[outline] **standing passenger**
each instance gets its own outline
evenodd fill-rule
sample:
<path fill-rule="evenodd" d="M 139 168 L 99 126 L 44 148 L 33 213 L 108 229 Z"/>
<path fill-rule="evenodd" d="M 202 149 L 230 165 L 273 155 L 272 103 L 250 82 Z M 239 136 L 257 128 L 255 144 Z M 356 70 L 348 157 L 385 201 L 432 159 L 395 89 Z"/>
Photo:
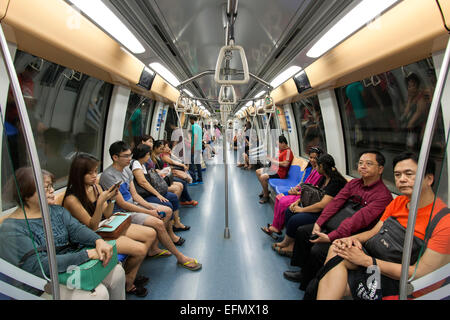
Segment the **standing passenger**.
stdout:
<path fill-rule="evenodd" d="M 190 116 L 191 132 L 192 132 L 191 137 L 191 162 L 190 167 L 191 175 L 193 179 L 193 184 L 203 184 L 201 165 L 202 143 L 202 130 L 200 126 L 195 122 L 199 119 L 195 116 Z"/>

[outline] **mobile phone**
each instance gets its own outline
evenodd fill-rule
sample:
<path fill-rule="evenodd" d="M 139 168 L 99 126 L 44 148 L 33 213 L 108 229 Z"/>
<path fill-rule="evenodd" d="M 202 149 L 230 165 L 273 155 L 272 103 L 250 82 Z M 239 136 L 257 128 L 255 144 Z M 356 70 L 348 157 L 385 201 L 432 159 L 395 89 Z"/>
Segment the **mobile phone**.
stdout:
<path fill-rule="evenodd" d="M 119 188 L 122 182 L 120 181 L 115 184 L 113 189 Z"/>
<path fill-rule="evenodd" d="M 167 217 L 166 216 L 166 213 L 163 211 L 159 212 L 158 211 L 158 215 L 163 218 Z"/>
<path fill-rule="evenodd" d="M 310 236 L 310 240 L 315 240 L 320 237 L 316 234 L 314 234 Z"/>

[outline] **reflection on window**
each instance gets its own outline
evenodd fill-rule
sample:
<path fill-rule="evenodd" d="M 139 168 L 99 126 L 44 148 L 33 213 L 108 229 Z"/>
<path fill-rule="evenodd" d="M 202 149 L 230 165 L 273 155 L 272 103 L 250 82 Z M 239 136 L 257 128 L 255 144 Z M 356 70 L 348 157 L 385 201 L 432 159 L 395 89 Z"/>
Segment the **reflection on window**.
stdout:
<path fill-rule="evenodd" d="M 309 154 L 310 147 L 319 146 L 322 150 L 326 151 L 326 144 L 324 126 L 320 108 L 319 101 L 317 96 L 311 96 L 313 97 L 306 98 L 298 102 L 292 104 L 300 145 L 301 155 L 305 157 Z"/>
<path fill-rule="evenodd" d="M 15 67 L 17 71 L 37 149 L 41 167 L 53 173 L 55 177 L 55 188 L 60 188 L 66 184 L 70 163 L 73 156 L 77 151 L 89 152 L 101 158 L 105 116 L 112 89 L 112 85 L 56 64 L 44 60 L 21 51 L 17 51 L 15 62 Z M 12 162 L 12 167 L 16 170 L 20 167 L 29 165 L 23 134 L 22 124 L 20 123 L 18 113 L 13 94 L 10 88 L 8 96 L 5 120 L 6 134 Z M 2 180 L 2 185 L 6 181 Z"/>
<path fill-rule="evenodd" d="M 125 124 L 123 134 L 123 140 L 125 141 L 133 148 L 137 139 L 144 134 L 149 134 L 150 125 L 147 120 L 149 120 L 151 110 L 153 110 L 155 102 L 148 98 L 135 93 L 131 92 L 129 99 L 125 121 Z"/>
<path fill-rule="evenodd" d="M 431 59 L 427 59 L 358 81 L 335 90 L 343 123 L 347 157 L 348 173 L 353 176 L 358 176 L 356 165 L 358 155 L 364 150 L 375 149 L 383 153 L 387 161 L 387 166 L 384 171 L 383 176 L 385 182 L 391 191 L 395 190 L 392 170 L 391 166 L 393 157 L 400 152 L 407 151 L 419 152 L 426 122 L 436 82 L 436 73 Z M 436 161 L 439 170 L 443 161 L 443 152 L 445 140 L 443 127 L 442 112 L 440 113 L 432 145 L 430 157 Z"/>

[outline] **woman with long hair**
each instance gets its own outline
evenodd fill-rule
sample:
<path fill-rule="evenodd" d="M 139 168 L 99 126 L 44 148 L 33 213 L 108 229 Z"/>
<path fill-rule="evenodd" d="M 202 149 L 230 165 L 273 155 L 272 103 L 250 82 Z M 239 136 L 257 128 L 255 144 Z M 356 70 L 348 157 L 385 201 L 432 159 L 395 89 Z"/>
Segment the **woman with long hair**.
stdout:
<path fill-rule="evenodd" d="M 96 182 L 99 160 L 90 154 L 80 153 L 73 160 L 70 169 L 67 187 L 63 201 L 63 206 L 77 219 L 92 230 L 97 230 L 101 221 L 112 216 L 114 205 L 114 200 L 119 188 L 114 186 L 107 190 L 103 191 L 102 187 Z M 146 277 L 141 276 L 137 277 L 137 273 L 143 261 L 147 255 L 151 256 L 160 254 L 162 250 L 158 248 L 156 238 L 156 233 L 154 229 L 149 227 L 136 224 L 131 224 L 116 241 L 117 250 L 119 254 L 124 254 L 129 255 L 124 266 L 126 277 L 126 289 L 127 293 L 134 294 L 141 297 L 146 296 L 147 290 L 144 286 L 148 280 Z"/>
<path fill-rule="evenodd" d="M 5 219 L 0 227 L 0 257 L 5 260 L 38 277 L 43 278 L 42 270 L 46 277 L 50 277 L 50 269 L 46 247 L 46 236 L 44 230 L 44 224 L 32 168 L 27 166 L 19 169 L 15 172 L 15 178 L 11 180 L 10 186 L 12 196 L 18 206 L 16 210 Z M 42 169 L 43 182 L 50 215 L 55 247 L 59 248 L 55 254 L 59 272 L 63 272 L 70 267 L 82 264 L 92 259 L 100 259 L 104 267 L 109 264 L 114 248 L 93 231 L 72 217 L 66 209 L 56 204 L 53 185 L 53 175 Z M 117 264 L 95 289 L 91 291 L 87 291 L 79 289 L 70 289 L 65 285 L 60 284 L 60 295 L 63 300 L 87 299 L 97 300 L 102 299 L 125 300 L 125 274 L 121 265 Z M 94 249 L 73 250 L 80 245 Z M 36 247 L 45 249 L 35 255 Z"/>
<path fill-rule="evenodd" d="M 281 255 L 288 256 L 292 255 L 296 231 L 299 226 L 313 223 L 317 220 L 325 206 L 332 201 L 332 200 L 345 185 L 347 181 L 335 167 L 335 162 L 332 156 L 328 154 L 322 154 L 317 160 L 317 172 L 323 176 L 317 186 L 324 190 L 325 194 L 320 201 L 305 207 L 300 206 L 300 199 L 290 205 L 285 214 L 286 231 L 286 235 L 283 241 L 273 244 L 272 248 Z"/>
<path fill-rule="evenodd" d="M 274 215 L 273 222 L 266 227 L 261 227 L 262 231 L 270 235 L 274 233 L 281 235 L 281 232 L 284 227 L 285 221 L 285 212 L 288 207 L 300 199 L 301 188 L 300 185 L 302 182 L 311 184 L 316 186 L 322 177 L 322 176 L 317 170 L 317 158 L 324 153 L 319 147 L 314 147 L 310 149 L 309 158 L 309 163 L 305 169 L 304 176 L 308 176 L 296 186 L 292 188 L 288 191 L 288 195 L 278 194 L 276 198 L 274 209 Z"/>

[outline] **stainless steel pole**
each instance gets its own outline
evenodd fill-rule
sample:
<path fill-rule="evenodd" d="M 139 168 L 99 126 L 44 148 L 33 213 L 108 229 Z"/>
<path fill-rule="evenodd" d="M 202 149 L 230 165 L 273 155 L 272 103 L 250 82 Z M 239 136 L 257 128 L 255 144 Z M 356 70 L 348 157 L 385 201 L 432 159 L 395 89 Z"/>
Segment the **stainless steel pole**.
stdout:
<path fill-rule="evenodd" d="M 229 240 L 230 236 L 229 224 L 228 209 L 228 171 L 227 154 L 227 150 L 226 146 L 227 146 L 226 122 L 225 120 L 224 124 L 225 128 L 222 135 L 223 139 L 223 155 L 225 171 L 225 223 L 224 238 Z"/>
<path fill-rule="evenodd" d="M 439 110 L 440 102 L 445 85 L 448 71 L 450 58 L 450 37 L 449 39 L 441 68 L 441 69 L 435 89 L 427 120 L 421 147 L 418 163 L 418 169 L 416 173 L 413 192 L 410 204 L 410 208 L 403 252 L 402 259 L 402 267 L 400 281 L 400 300 L 406 300 L 408 294 L 407 289 L 409 273 L 410 259 L 414 234 L 414 229 L 417 216 L 418 205 L 422 183 L 426 168 L 437 119 L 439 114 Z"/>
<path fill-rule="evenodd" d="M 9 52 L 7 43 L 1 24 L 0 27 L 0 37 L 1 49 L 4 61 L 8 71 L 8 76 L 12 86 L 20 120 L 23 125 L 24 134 L 26 146 L 30 156 L 34 176 L 36 183 L 37 191 L 44 224 L 44 230 L 46 238 L 46 243 L 48 255 L 53 299 L 58 300 L 60 299 L 60 295 L 58 277 L 58 272 L 56 258 L 56 253 L 53 239 L 53 235 L 48 205 L 47 202 L 46 193 L 44 189 L 43 177 L 37 151 L 27 111 L 13 62 Z"/>

